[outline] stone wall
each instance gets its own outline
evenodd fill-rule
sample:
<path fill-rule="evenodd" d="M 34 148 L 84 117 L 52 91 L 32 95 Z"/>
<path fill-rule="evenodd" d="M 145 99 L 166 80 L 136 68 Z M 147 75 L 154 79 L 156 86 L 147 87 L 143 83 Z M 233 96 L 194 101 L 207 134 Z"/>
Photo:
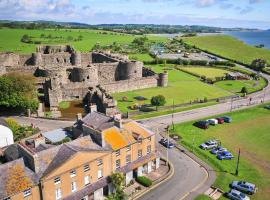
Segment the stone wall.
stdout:
<path fill-rule="evenodd" d="M 93 52 L 92 55 L 92 62 L 95 63 L 103 63 L 114 62 L 118 62 L 119 60 L 115 58 L 113 58 L 109 55 L 103 54 L 105 53 L 97 52 Z"/>
<path fill-rule="evenodd" d="M 117 62 L 115 63 L 108 63 L 96 64 L 96 65 L 98 69 L 98 75 L 99 83 L 102 84 L 111 82 L 115 82 L 118 78 L 117 68 L 119 63 Z"/>
<path fill-rule="evenodd" d="M 103 85 L 101 86 L 109 93 L 116 93 L 129 91 L 133 90 L 149 88 L 153 87 L 157 87 L 158 81 L 154 76 L 152 77 L 147 77 L 135 80 L 125 80 Z"/>

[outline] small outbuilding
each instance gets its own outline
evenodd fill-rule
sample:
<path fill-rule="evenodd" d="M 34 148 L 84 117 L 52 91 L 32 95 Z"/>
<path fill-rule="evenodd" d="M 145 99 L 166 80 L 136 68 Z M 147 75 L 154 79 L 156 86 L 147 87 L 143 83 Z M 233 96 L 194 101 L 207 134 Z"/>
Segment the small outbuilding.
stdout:
<path fill-rule="evenodd" d="M 14 144 L 13 133 L 9 127 L 8 129 L 6 122 L 4 120 L 0 119 L 0 148 L 13 144 Z"/>

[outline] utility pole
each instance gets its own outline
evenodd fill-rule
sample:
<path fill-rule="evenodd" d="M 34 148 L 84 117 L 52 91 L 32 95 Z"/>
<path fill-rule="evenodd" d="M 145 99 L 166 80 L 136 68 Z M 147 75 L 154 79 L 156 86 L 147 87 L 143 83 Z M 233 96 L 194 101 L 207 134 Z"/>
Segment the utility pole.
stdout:
<path fill-rule="evenodd" d="M 167 126 L 166 130 L 167 128 L 167 149 L 166 147 L 167 151 L 167 159 L 166 157 L 167 163 L 166 163 L 168 167 L 169 165 L 169 126 Z"/>
<path fill-rule="evenodd" d="M 236 169 L 235 174 L 237 177 L 239 172 L 239 168 L 240 154 L 240 147 L 239 149 L 238 156 Z"/>

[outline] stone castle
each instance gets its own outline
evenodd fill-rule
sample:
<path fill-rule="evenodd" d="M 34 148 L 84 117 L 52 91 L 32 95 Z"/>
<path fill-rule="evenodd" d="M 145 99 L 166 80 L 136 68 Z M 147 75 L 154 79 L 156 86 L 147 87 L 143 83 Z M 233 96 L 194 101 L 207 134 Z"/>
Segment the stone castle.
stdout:
<path fill-rule="evenodd" d="M 89 104 L 94 103 L 98 105 L 98 110 L 109 115 L 115 114 L 117 103 L 110 94 L 112 93 L 129 91 L 133 90 L 160 86 L 165 87 L 168 83 L 168 75 L 166 72 L 158 74 L 148 68 L 144 67 L 142 62 L 129 60 L 127 56 L 120 55 L 107 52 L 97 52 L 83 53 L 75 51 L 73 47 L 67 45 L 65 46 L 38 46 L 35 53 L 28 55 L 23 55 L 12 53 L 4 53 L 0 54 L 0 75 L 11 72 L 18 72 L 31 73 L 38 77 L 43 77 L 41 84 L 45 97 L 45 103 L 50 107 L 51 111 L 58 111 L 59 102 L 64 101 L 68 101 L 78 99 L 86 99 Z"/>

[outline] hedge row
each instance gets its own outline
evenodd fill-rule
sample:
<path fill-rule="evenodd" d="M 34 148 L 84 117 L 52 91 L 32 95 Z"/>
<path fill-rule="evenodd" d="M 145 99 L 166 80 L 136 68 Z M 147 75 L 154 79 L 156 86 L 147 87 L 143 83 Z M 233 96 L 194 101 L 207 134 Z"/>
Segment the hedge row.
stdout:
<path fill-rule="evenodd" d="M 152 184 L 152 180 L 151 180 L 148 178 L 144 176 L 139 176 L 141 177 L 137 177 L 136 180 L 137 182 L 146 187 L 150 187 Z"/>

